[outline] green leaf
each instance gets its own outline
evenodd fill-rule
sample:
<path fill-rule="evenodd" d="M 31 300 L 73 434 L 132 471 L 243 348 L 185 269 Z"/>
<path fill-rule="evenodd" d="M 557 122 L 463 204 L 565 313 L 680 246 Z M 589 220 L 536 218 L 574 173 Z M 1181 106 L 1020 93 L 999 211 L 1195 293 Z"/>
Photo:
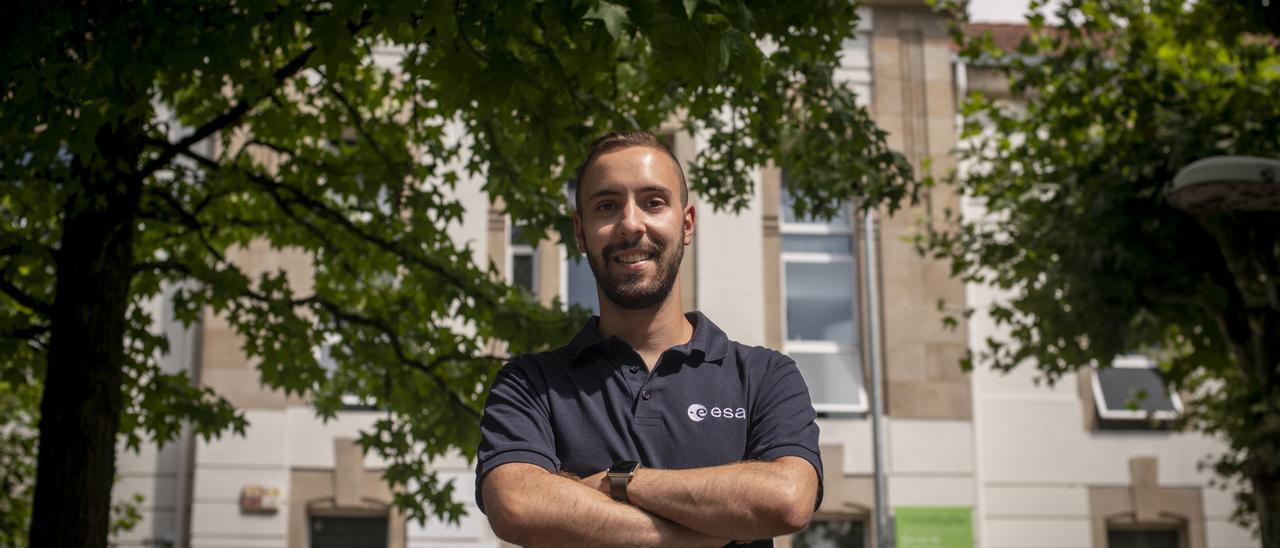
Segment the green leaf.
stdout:
<path fill-rule="evenodd" d="M 699 0 L 682 0 L 683 6 L 688 20 L 692 20 L 695 11 Z"/>
<path fill-rule="evenodd" d="M 629 23 L 629 18 L 627 12 L 627 8 L 605 1 L 601 0 L 587 12 L 583 19 L 596 19 L 602 21 L 611 37 L 616 40 L 620 37 L 623 25 Z"/>

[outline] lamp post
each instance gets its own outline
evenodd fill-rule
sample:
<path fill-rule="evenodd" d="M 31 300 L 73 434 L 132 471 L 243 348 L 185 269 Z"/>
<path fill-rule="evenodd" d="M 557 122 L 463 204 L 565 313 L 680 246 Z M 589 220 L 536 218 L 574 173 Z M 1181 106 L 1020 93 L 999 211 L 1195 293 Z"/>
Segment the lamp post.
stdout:
<path fill-rule="evenodd" d="M 1222 260 L 1231 276 L 1217 283 L 1230 283 L 1233 296 L 1218 306 L 1218 329 L 1248 386 L 1236 386 L 1228 389 L 1262 391 L 1246 397 L 1252 400 L 1247 420 L 1267 424 L 1280 413 L 1280 389 L 1274 388 L 1280 381 L 1280 268 L 1280 160 L 1245 156 L 1219 156 L 1198 160 L 1180 170 L 1163 195 L 1169 204 L 1189 214 L 1214 237 Z M 1254 431 L 1248 454 L 1241 463 L 1244 474 L 1250 481 L 1264 546 L 1280 546 L 1280 475 L 1272 459 L 1280 450 L 1280 430 L 1273 427 Z"/>

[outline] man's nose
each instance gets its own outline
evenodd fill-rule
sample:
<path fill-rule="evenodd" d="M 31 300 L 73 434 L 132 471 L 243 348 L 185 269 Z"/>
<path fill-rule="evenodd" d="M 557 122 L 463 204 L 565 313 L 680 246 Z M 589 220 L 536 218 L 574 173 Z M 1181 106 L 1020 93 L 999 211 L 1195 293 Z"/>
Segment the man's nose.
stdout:
<path fill-rule="evenodd" d="M 645 226 L 643 217 L 644 213 L 642 209 L 634 202 L 628 202 L 623 210 L 620 222 L 620 229 L 624 234 L 629 235 L 642 234 L 645 230 Z"/>

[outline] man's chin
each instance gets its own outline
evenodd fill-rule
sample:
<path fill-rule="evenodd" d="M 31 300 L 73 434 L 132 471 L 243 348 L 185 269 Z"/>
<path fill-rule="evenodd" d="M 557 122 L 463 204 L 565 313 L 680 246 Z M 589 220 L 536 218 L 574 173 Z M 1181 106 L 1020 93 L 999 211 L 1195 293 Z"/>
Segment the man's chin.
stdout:
<path fill-rule="evenodd" d="M 653 308 L 660 305 L 669 297 L 670 291 L 662 292 L 660 287 L 654 287 L 650 284 L 644 284 L 619 288 L 614 291 L 606 291 L 606 298 L 618 307 L 629 310 L 643 310 Z"/>

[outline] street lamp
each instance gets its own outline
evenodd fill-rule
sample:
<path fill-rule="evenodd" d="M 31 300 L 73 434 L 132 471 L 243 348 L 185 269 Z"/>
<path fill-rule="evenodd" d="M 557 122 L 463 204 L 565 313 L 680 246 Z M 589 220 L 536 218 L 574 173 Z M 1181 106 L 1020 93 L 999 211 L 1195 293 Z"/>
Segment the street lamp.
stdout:
<path fill-rule="evenodd" d="M 1217 156 L 1196 161 L 1179 171 L 1163 195 L 1171 205 L 1189 214 L 1216 239 L 1221 258 L 1230 275 L 1234 304 L 1220 306 L 1218 331 L 1231 350 L 1231 360 L 1245 377 L 1254 381 L 1253 385 L 1266 387 L 1258 396 L 1249 396 L 1249 421 L 1270 421 L 1280 410 L 1274 389 L 1269 388 L 1276 377 L 1275 362 L 1280 350 L 1280 271 L 1276 264 L 1280 257 L 1280 160 L 1243 156 Z M 1275 454 L 1280 446 L 1280 436 L 1273 431 L 1265 437 L 1255 437 L 1241 466 L 1257 493 L 1274 493 L 1275 481 L 1264 472 L 1272 464 L 1259 455 Z M 1260 494 L 1255 500 L 1259 505 L 1261 535 L 1264 545 L 1271 546 L 1280 541 L 1280 518 L 1275 515 L 1276 500 L 1265 500 Z"/>
<path fill-rule="evenodd" d="M 1196 161 L 1179 170 L 1165 195 L 1170 204 L 1179 209 L 1193 213 L 1263 211 L 1280 211 L 1280 160 L 1246 156 L 1215 156 Z"/>

